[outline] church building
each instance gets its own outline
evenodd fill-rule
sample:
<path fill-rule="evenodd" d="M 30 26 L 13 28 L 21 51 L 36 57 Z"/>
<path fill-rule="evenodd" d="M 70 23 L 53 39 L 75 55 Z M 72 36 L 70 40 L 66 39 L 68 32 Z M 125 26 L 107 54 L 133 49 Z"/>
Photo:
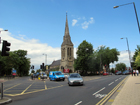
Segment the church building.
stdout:
<path fill-rule="evenodd" d="M 59 71 L 62 71 L 62 73 L 64 69 L 68 69 L 71 71 L 69 72 L 74 72 L 74 66 L 73 68 L 74 60 L 74 49 L 73 44 L 71 40 L 71 38 L 69 32 L 68 22 L 67 18 L 67 14 L 66 13 L 66 18 L 65 29 L 65 33 L 63 37 L 63 41 L 61 45 L 61 60 L 53 61 L 53 62 L 50 67 L 50 69 L 56 67 L 54 66 L 59 66 Z M 56 64 L 58 65 L 55 65 Z"/>

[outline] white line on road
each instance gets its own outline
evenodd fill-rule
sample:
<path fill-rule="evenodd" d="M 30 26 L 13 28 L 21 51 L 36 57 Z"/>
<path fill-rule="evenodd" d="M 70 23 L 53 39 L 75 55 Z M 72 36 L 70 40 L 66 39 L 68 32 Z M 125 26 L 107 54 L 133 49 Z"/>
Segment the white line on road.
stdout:
<path fill-rule="evenodd" d="M 77 103 L 74 105 L 78 105 L 83 102 L 81 101 Z"/>
<path fill-rule="evenodd" d="M 95 95 L 101 91 L 105 89 L 105 87 L 101 89 L 93 94 L 94 95 Z"/>
<path fill-rule="evenodd" d="M 118 79 L 114 80 L 117 81 L 118 81 Z"/>
<path fill-rule="evenodd" d="M 115 82 L 110 82 L 112 83 L 108 84 L 108 86 L 109 86 Z"/>

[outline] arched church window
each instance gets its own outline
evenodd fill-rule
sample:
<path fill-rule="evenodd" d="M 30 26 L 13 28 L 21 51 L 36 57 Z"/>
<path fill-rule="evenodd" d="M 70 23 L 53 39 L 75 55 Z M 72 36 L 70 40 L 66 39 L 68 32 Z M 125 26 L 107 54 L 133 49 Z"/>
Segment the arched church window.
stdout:
<path fill-rule="evenodd" d="M 67 54 L 69 57 L 69 47 L 67 50 Z"/>
<path fill-rule="evenodd" d="M 70 57 L 71 55 L 71 47 L 70 49 Z"/>
<path fill-rule="evenodd" d="M 65 57 L 65 47 L 62 52 L 63 57 Z"/>

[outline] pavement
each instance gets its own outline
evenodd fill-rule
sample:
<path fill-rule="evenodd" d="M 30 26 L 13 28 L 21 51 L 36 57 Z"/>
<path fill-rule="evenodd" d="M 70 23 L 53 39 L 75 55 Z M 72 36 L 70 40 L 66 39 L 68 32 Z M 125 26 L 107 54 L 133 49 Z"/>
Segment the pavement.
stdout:
<path fill-rule="evenodd" d="M 105 105 L 140 105 L 140 74 L 139 76 L 129 75 L 125 82 L 119 87 L 121 88 L 118 88 L 118 89 L 114 94 Z"/>
<path fill-rule="evenodd" d="M 139 76 L 135 76 L 129 75 L 127 79 L 118 90 L 119 91 L 116 91 L 117 96 L 116 94 L 115 98 L 112 98 L 115 96 L 113 96 L 108 100 L 112 100 L 110 101 L 109 101 L 104 105 L 140 105 L 140 98 L 139 100 L 140 96 L 140 74 Z M 12 102 L 12 99 L 11 99 L 7 97 L 3 97 L 3 99 L 0 98 L 0 105 L 5 104 Z M 5 81 L 4 80 L 4 79 L 0 79 L 0 83 Z"/>

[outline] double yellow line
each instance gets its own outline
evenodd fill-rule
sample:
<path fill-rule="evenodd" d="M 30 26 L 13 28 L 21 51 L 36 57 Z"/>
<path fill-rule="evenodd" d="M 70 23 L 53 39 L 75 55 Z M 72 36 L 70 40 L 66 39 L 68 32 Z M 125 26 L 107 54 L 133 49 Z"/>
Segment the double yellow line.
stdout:
<path fill-rule="evenodd" d="M 103 105 L 112 95 L 112 93 L 113 95 L 116 91 L 122 84 L 127 78 L 129 76 L 125 77 L 114 89 L 113 87 L 113 90 L 108 93 L 103 99 L 99 101 L 96 105 Z"/>

